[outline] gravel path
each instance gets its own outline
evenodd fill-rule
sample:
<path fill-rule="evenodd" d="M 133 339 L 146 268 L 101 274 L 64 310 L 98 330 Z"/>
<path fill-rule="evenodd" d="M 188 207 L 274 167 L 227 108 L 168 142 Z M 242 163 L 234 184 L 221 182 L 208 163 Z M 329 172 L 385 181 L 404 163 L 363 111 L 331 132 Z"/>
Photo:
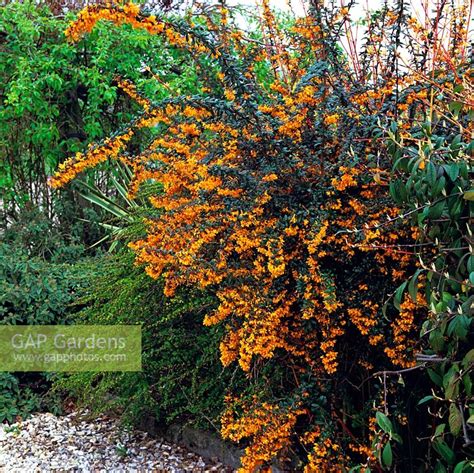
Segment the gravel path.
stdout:
<path fill-rule="evenodd" d="M 146 433 L 137 431 L 125 432 L 120 427 L 117 421 L 104 416 L 87 421 L 81 413 L 74 413 L 60 417 L 45 413 L 35 415 L 25 421 L 9 426 L 0 424 L 0 472 L 19 473 L 72 471 L 79 472 L 186 472 L 223 472 L 227 470 L 220 464 L 212 464 L 178 446 L 149 437 Z"/>

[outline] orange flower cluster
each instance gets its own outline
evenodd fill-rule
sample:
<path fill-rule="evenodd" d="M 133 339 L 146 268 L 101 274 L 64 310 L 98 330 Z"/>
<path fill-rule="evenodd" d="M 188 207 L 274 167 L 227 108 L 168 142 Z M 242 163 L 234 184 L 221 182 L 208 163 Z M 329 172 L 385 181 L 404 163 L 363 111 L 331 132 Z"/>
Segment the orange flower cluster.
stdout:
<path fill-rule="evenodd" d="M 304 468 L 305 473 L 314 473 L 319 472 L 338 473 L 342 471 L 341 466 L 347 463 L 348 458 L 344 458 L 339 444 L 334 442 L 329 438 L 315 442 L 312 450 L 308 455 L 308 463 Z"/>
<path fill-rule="evenodd" d="M 411 355 L 414 345 L 413 331 L 420 325 L 415 323 L 416 308 L 426 307 L 426 300 L 422 294 L 418 292 L 416 303 L 409 295 L 405 295 L 404 300 L 400 305 L 400 312 L 396 323 L 393 328 L 394 347 L 385 347 L 384 351 L 390 358 L 395 365 L 407 368 L 416 365 Z"/>
<path fill-rule="evenodd" d="M 179 48 L 190 48 L 199 53 L 205 53 L 210 54 L 209 49 L 200 42 L 194 42 L 184 34 L 177 31 L 171 24 L 161 20 L 153 15 L 144 16 L 140 14 L 140 9 L 139 5 L 129 2 L 119 7 L 113 3 L 109 3 L 105 5 L 89 5 L 80 12 L 78 16 L 68 27 L 65 32 L 66 37 L 74 42 L 80 40 L 83 35 L 91 32 L 95 25 L 100 21 L 108 21 L 117 25 L 121 25 L 127 23 L 135 28 L 144 29 L 149 33 L 155 35 L 164 35 L 168 43 Z"/>
<path fill-rule="evenodd" d="M 54 188 L 58 188 L 64 186 L 85 170 L 96 166 L 110 159 L 118 159 L 131 166 L 134 171 L 136 171 L 134 180 L 131 184 L 132 188 L 137 188 L 140 182 L 146 179 L 154 178 L 154 174 L 145 169 L 142 170 L 143 160 L 132 161 L 120 152 L 124 150 L 125 145 L 131 140 L 137 130 L 141 128 L 153 127 L 159 124 L 165 124 L 169 123 L 169 116 L 174 113 L 174 109 L 170 104 L 162 109 L 154 109 L 146 113 L 133 123 L 133 124 L 127 131 L 112 138 L 105 139 L 103 143 L 99 145 L 90 145 L 85 153 L 78 153 L 73 157 L 60 164 L 57 172 L 50 179 L 50 185 Z M 127 89 L 134 95 L 131 88 Z M 143 172 L 147 177 L 143 177 Z"/>
<path fill-rule="evenodd" d="M 138 93 L 136 88 L 134 84 L 129 81 L 125 80 L 120 80 L 118 83 L 118 87 L 124 91 L 128 96 L 142 107 L 147 112 L 150 108 L 151 104 L 149 100 L 143 97 Z"/>
<path fill-rule="evenodd" d="M 117 158 L 124 145 L 133 137 L 133 131 L 130 130 L 125 133 L 115 137 L 106 139 L 102 146 L 90 146 L 86 153 L 78 153 L 72 158 L 60 164 L 58 171 L 54 176 L 50 178 L 50 185 L 54 188 L 58 188 L 65 185 L 76 177 L 80 173 L 86 169 L 96 166 L 100 163 L 107 161 L 110 158 Z"/>
<path fill-rule="evenodd" d="M 104 6 L 98 5 L 90 5 L 80 12 L 78 16 L 68 27 L 65 32 L 66 36 L 73 41 L 77 41 L 86 33 L 90 33 L 98 21 L 103 20 L 110 21 L 116 24 L 121 24 L 128 22 L 135 27 L 144 28 L 152 34 L 162 33 L 166 26 L 161 22 L 157 21 L 155 17 L 151 16 L 144 18 L 140 18 L 140 7 L 130 2 L 125 4 L 119 9 L 110 4 Z"/>
<path fill-rule="evenodd" d="M 254 439 L 253 444 L 245 449 L 245 454 L 241 461 L 243 467 L 238 471 L 245 472 L 257 471 L 263 465 L 269 461 L 284 448 L 290 446 L 290 438 L 293 432 L 298 416 L 305 412 L 300 409 L 294 409 L 284 410 L 278 406 L 267 403 L 263 403 L 258 406 L 244 406 L 244 413 L 237 418 L 231 405 L 222 416 L 222 434 L 224 438 L 237 442 L 250 437 Z"/>

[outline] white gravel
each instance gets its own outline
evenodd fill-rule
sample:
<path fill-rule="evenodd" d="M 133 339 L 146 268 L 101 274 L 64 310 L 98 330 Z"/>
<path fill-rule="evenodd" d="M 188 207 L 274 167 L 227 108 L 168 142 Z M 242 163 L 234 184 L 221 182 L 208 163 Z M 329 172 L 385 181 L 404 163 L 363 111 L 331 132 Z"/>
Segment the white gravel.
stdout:
<path fill-rule="evenodd" d="M 78 472 L 197 472 L 226 471 L 222 464 L 205 462 L 200 456 L 193 454 L 178 446 L 150 437 L 145 432 L 135 431 L 124 432 L 116 420 L 103 416 L 90 420 L 82 413 L 76 412 L 68 415 L 59 417 L 48 413 L 36 414 L 24 421 L 11 425 L 0 424 L 0 472 L 10 473 L 55 472 L 73 471 Z"/>

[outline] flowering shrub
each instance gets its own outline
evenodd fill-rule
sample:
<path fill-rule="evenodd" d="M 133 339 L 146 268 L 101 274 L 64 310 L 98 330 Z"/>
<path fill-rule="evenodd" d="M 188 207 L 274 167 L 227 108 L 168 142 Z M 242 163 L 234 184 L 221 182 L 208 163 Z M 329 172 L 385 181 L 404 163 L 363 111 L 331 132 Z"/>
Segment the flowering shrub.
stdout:
<path fill-rule="evenodd" d="M 147 237 L 130 244 L 151 278 L 164 278 L 164 294 L 172 297 L 179 286 L 193 286 L 213 292 L 220 304 L 204 317 L 204 325 L 222 324 L 226 330 L 219 349 L 224 367 L 237 363 L 249 378 L 249 391 L 229 394 L 227 408 L 222 417 L 222 436 L 235 441 L 249 440 L 242 463 L 244 472 L 266 467 L 276 455 L 300 469 L 304 464 L 307 471 L 342 471 L 355 465 L 389 469 L 395 464 L 436 464 L 436 460 L 420 460 L 429 448 L 425 443 L 415 451 L 406 447 L 387 413 L 400 421 L 400 431 L 411 441 L 415 434 L 406 427 L 408 400 L 387 377 L 405 374 L 413 389 L 423 389 L 408 375 L 419 368 L 415 356 L 423 349 L 417 332 L 428 317 L 427 297 L 422 289 L 430 275 L 420 271 L 415 249 L 425 244 L 423 220 L 409 221 L 423 195 L 423 178 L 417 175 L 406 185 L 390 174 L 395 156 L 395 177 L 414 143 L 421 143 L 419 120 L 434 111 L 432 83 L 440 78 L 447 89 L 460 77 L 454 74 L 434 75 L 441 67 L 461 67 L 465 58 L 465 10 L 453 8 L 446 13 L 455 33 L 450 44 L 426 34 L 436 33 L 442 22 L 421 28 L 403 7 L 382 9 L 368 24 L 366 44 L 360 56 L 346 56 L 338 45 L 342 30 L 349 25 L 349 10 L 316 8 L 282 29 L 264 0 L 260 19 L 261 33 L 248 37 L 232 23 L 232 12 L 222 6 L 182 20 L 142 15 L 136 5 L 85 8 L 65 32 L 75 42 L 102 20 L 126 24 L 163 37 L 172 46 L 182 51 L 197 70 L 196 87 L 201 92 L 191 96 L 170 96 L 158 102 L 144 96 L 127 81 L 121 88 L 141 105 L 144 111 L 127 127 L 62 164 L 50 183 L 56 188 L 65 185 L 85 169 L 114 158 L 133 168 L 134 176 L 129 191 L 132 197 L 144 181 L 155 180 L 163 184 L 163 192 L 150 197 L 151 204 L 162 213 L 147 220 Z M 152 139 L 138 150 L 129 146 L 138 131 L 150 127 Z M 417 169 L 430 170 L 429 154 L 422 149 L 421 159 L 417 149 Z M 400 47 L 404 40 L 413 60 L 402 69 Z M 405 215 L 407 201 L 416 206 Z M 411 24 L 411 37 L 401 32 Z M 392 451 L 392 440 L 397 443 L 396 459 Z M 468 136 L 470 124 L 460 134 Z M 384 304 L 393 297 L 394 306 Z"/>

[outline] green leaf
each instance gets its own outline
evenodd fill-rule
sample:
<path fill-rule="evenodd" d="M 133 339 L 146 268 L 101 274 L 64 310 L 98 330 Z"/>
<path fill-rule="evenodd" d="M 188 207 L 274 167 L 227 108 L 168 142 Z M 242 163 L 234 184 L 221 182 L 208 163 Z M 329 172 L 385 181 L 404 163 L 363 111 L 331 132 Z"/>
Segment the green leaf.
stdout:
<path fill-rule="evenodd" d="M 452 449 L 448 446 L 444 440 L 437 438 L 433 443 L 433 447 L 440 456 L 450 465 L 454 464 L 455 458 L 455 454 Z"/>
<path fill-rule="evenodd" d="M 457 178 L 459 175 L 460 170 L 459 166 L 455 163 L 451 164 L 442 166 L 453 183 Z"/>
<path fill-rule="evenodd" d="M 447 471 L 444 465 L 438 460 L 436 464 L 434 469 L 434 473 L 447 473 Z"/>
<path fill-rule="evenodd" d="M 408 291 L 413 301 L 417 301 L 418 286 L 417 281 L 418 283 L 418 278 L 419 274 L 423 271 L 422 269 L 418 269 L 412 277 L 409 282 L 408 287 Z"/>
<path fill-rule="evenodd" d="M 393 430 L 393 425 L 389 418 L 383 413 L 381 412 L 377 412 L 376 415 L 376 419 L 377 423 L 382 430 L 387 433 L 391 433 Z"/>
<path fill-rule="evenodd" d="M 468 372 L 464 374 L 462 378 L 465 390 L 467 396 L 470 397 L 472 396 L 472 381 L 471 374 L 472 373 Z"/>
<path fill-rule="evenodd" d="M 455 379 L 453 376 L 450 380 L 448 385 L 445 391 L 445 399 L 448 400 L 452 400 L 456 399 L 459 395 L 459 378 Z"/>
<path fill-rule="evenodd" d="M 459 394 L 459 385 L 461 379 L 459 375 L 459 368 L 457 364 L 454 364 L 447 373 L 443 376 L 443 385 L 445 389 L 445 399 L 449 400 L 453 400 L 457 398 Z"/>
<path fill-rule="evenodd" d="M 402 444 L 403 444 L 403 441 L 400 435 L 397 434 L 392 432 L 391 435 L 390 433 L 392 439 L 396 441 L 397 443 Z"/>
<path fill-rule="evenodd" d="M 444 433 L 446 425 L 447 424 L 441 423 L 443 424 L 440 424 L 436 427 L 434 436 L 435 438 L 440 436 Z"/>
<path fill-rule="evenodd" d="M 442 378 L 437 372 L 432 369 L 428 368 L 427 371 L 430 378 L 436 385 L 441 387 L 442 385 Z"/>
<path fill-rule="evenodd" d="M 474 201 L 474 189 L 471 189 L 471 190 L 464 192 L 463 197 L 466 200 L 470 201 Z"/>
<path fill-rule="evenodd" d="M 462 339 L 466 337 L 468 333 L 471 320 L 469 317 L 463 314 L 455 316 L 448 326 L 447 332 L 448 336 L 452 336 L 454 333 L 458 337 Z"/>
<path fill-rule="evenodd" d="M 464 368 L 466 369 L 471 365 L 474 363 L 474 349 L 470 349 L 464 357 L 462 363 Z"/>
<path fill-rule="evenodd" d="M 445 189 L 446 185 L 446 180 L 444 176 L 441 176 L 439 180 L 437 181 L 435 185 L 432 189 L 432 193 L 433 197 L 436 197 L 440 195 L 443 189 Z"/>
<path fill-rule="evenodd" d="M 432 400 L 433 399 L 434 399 L 432 395 L 429 395 L 424 397 L 416 404 L 419 405 L 420 405 Z"/>
<path fill-rule="evenodd" d="M 402 203 L 406 201 L 407 197 L 407 192 L 405 186 L 399 179 L 392 181 L 389 186 L 389 190 L 391 195 L 396 202 L 398 203 Z"/>
<path fill-rule="evenodd" d="M 458 116 L 463 106 L 463 103 L 458 101 L 454 101 L 449 103 L 448 107 L 451 113 L 456 117 Z"/>
<path fill-rule="evenodd" d="M 460 144 L 462 139 L 462 135 L 461 134 L 457 134 L 452 141 L 450 146 L 452 149 L 456 149 L 458 148 Z"/>
<path fill-rule="evenodd" d="M 474 255 L 470 255 L 467 262 L 467 271 L 470 273 L 474 272 Z"/>
<path fill-rule="evenodd" d="M 465 151 L 466 155 L 471 156 L 474 154 L 474 140 L 471 140 L 469 144 L 467 144 Z M 474 120 L 474 110 L 471 109 L 468 114 L 468 118 L 471 122 L 472 121 Z"/>
<path fill-rule="evenodd" d="M 463 473 L 463 471 L 470 472 L 472 472 L 472 466 L 468 464 L 470 463 L 469 462 L 465 460 L 457 464 L 453 471 L 453 473 Z M 469 470 L 465 469 L 466 466 L 469 467 Z"/>
<path fill-rule="evenodd" d="M 393 455 L 391 445 L 388 441 L 384 448 L 382 454 L 383 465 L 389 468 L 392 466 L 393 460 Z"/>
<path fill-rule="evenodd" d="M 433 187 L 434 186 L 436 182 L 437 174 L 436 168 L 432 162 L 428 162 L 426 168 L 426 172 L 428 181 L 431 187 Z"/>
<path fill-rule="evenodd" d="M 444 345 L 444 338 L 440 331 L 441 330 L 435 329 L 429 335 L 429 342 L 431 346 L 436 352 L 440 352 L 443 349 Z"/>
<path fill-rule="evenodd" d="M 442 215 L 446 205 L 444 201 L 441 201 L 434 205 L 431 205 L 428 209 L 428 216 L 432 219 L 436 219 L 440 217 Z"/>
<path fill-rule="evenodd" d="M 463 205 L 462 200 L 451 200 L 451 198 L 448 205 L 449 209 L 449 215 L 454 219 L 458 218 L 459 217 L 462 210 Z M 474 200 L 474 196 L 473 194 L 473 199 L 471 200 Z"/>
<path fill-rule="evenodd" d="M 400 306 L 404 291 L 408 283 L 408 281 L 406 281 L 402 283 L 397 289 L 394 296 L 394 305 L 400 312 Z"/>
<path fill-rule="evenodd" d="M 452 433 L 454 436 L 458 436 L 461 430 L 462 424 L 462 415 L 457 406 L 453 403 L 452 402 L 449 408 L 449 419 L 448 417 L 451 434 Z"/>

